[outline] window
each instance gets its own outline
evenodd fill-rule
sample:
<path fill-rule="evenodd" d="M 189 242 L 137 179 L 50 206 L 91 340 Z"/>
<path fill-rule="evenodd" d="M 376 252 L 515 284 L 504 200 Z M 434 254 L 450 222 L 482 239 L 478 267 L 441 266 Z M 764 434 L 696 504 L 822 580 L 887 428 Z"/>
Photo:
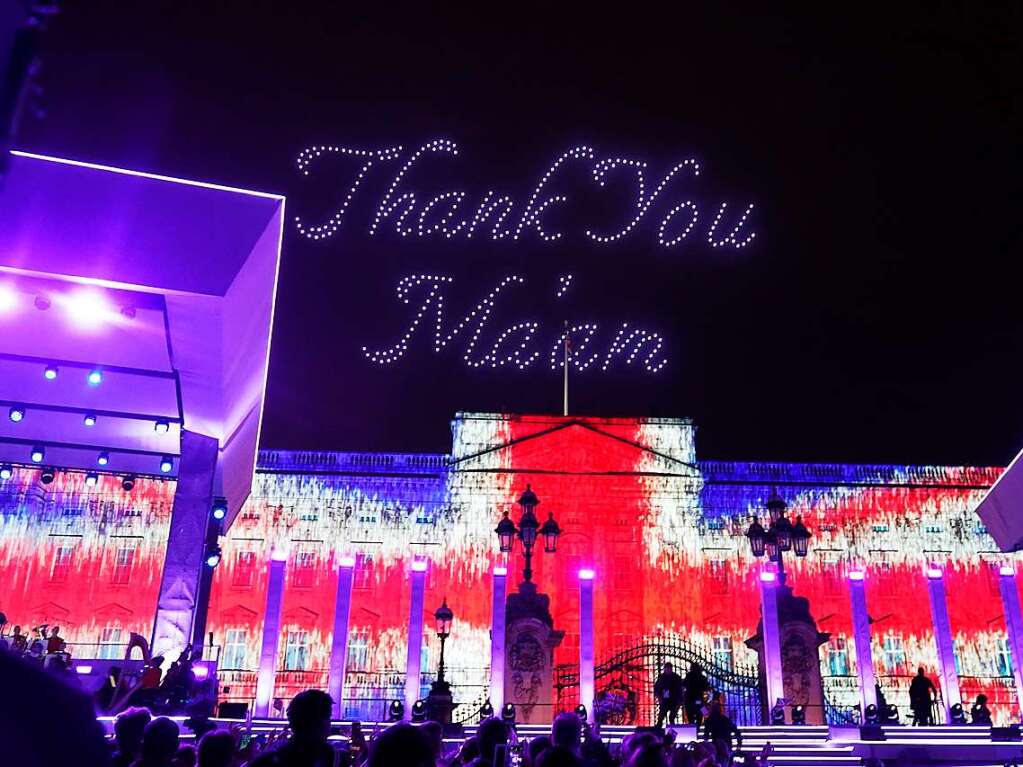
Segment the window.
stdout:
<path fill-rule="evenodd" d="M 898 673 L 903 670 L 906 664 L 906 660 L 901 637 L 897 637 L 889 635 L 884 637 L 882 645 L 882 661 L 885 672 L 889 674 L 893 674 Z"/>
<path fill-rule="evenodd" d="M 995 675 L 1003 677 L 1008 677 L 1013 675 L 1013 669 L 1010 650 L 1007 639 L 999 637 L 996 641 L 994 661 L 995 665 Z"/>
<path fill-rule="evenodd" d="M 296 555 L 292 572 L 292 586 L 299 588 L 311 588 L 315 582 L 315 576 L 316 556 L 315 552 L 309 551 L 300 551 Z"/>
<path fill-rule="evenodd" d="M 630 567 L 630 562 L 628 558 L 623 556 L 616 556 L 613 561 L 614 565 L 614 572 L 613 576 L 614 588 L 622 590 L 631 590 L 633 585 L 632 581 L 633 571 Z M 578 569 L 569 572 L 578 573 Z"/>
<path fill-rule="evenodd" d="M 112 583 L 122 585 L 129 583 L 135 550 L 134 546 L 119 548 L 116 553 L 112 578 Z"/>
<path fill-rule="evenodd" d="M 363 671 L 368 669 L 368 658 L 369 640 L 368 631 L 364 630 L 356 630 L 349 633 L 348 644 L 347 671 Z"/>
<path fill-rule="evenodd" d="M 369 669 L 369 631 L 364 629 L 350 631 L 348 642 L 347 659 L 346 670 L 364 671 Z"/>
<path fill-rule="evenodd" d="M 714 558 L 709 561 L 710 584 L 711 593 L 717 595 L 724 595 L 728 593 L 728 577 L 727 568 L 724 560 L 718 558 Z"/>
<path fill-rule="evenodd" d="M 122 630 L 118 627 L 106 627 L 101 630 L 97 658 L 112 660 L 123 657 L 124 649 L 122 645 Z"/>
<path fill-rule="evenodd" d="M 254 580 L 256 557 L 255 551 L 247 550 L 238 552 L 235 564 L 232 581 L 232 585 L 238 587 L 252 587 Z"/>
<path fill-rule="evenodd" d="M 373 565 L 373 556 L 366 554 L 361 554 L 357 556 L 357 561 L 354 576 L 354 581 L 353 586 L 357 589 L 369 589 L 372 583 Z"/>
<path fill-rule="evenodd" d="M 835 676 L 848 676 L 850 672 L 849 667 L 849 659 L 847 643 L 845 638 L 839 637 L 833 639 L 827 646 L 827 659 L 829 674 Z"/>
<path fill-rule="evenodd" d="M 57 583 L 62 583 L 66 582 L 73 558 L 74 546 L 70 544 L 60 544 L 54 553 L 51 569 L 50 578 L 50 582 Z"/>
<path fill-rule="evenodd" d="M 730 636 L 718 636 L 713 638 L 713 642 L 712 646 L 714 661 L 719 666 L 730 671 L 733 669 L 733 651 L 732 640 Z"/>
<path fill-rule="evenodd" d="M 293 630 L 286 633 L 284 670 L 291 671 L 302 671 L 307 670 L 309 645 L 308 631 L 304 630 Z"/>
<path fill-rule="evenodd" d="M 243 629 L 229 629 L 225 632 L 224 651 L 221 663 L 223 669 L 238 670 L 247 668 L 247 632 Z"/>
<path fill-rule="evenodd" d="M 567 566 L 565 571 L 567 580 L 567 590 L 579 590 L 578 573 L 581 568 L 581 556 L 567 556 L 565 561 Z M 614 584 L 618 587 L 618 576 L 616 571 Z"/>

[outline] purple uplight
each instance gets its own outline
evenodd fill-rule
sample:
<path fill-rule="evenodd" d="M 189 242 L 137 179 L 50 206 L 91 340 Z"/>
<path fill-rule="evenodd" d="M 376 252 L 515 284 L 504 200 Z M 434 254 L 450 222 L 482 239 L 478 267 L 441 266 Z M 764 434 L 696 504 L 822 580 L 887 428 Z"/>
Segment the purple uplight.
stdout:
<path fill-rule="evenodd" d="M 205 665 L 195 665 L 192 670 L 194 675 L 197 680 L 202 680 L 206 679 L 209 675 L 210 671 L 209 667 Z"/>
<path fill-rule="evenodd" d="M 593 580 L 595 576 L 594 570 L 590 569 L 581 569 L 578 574 L 579 578 L 583 580 Z"/>
<path fill-rule="evenodd" d="M 116 314 L 103 296 L 95 291 L 87 290 L 61 297 L 58 299 L 69 320 L 75 325 L 84 329 L 95 329 L 106 322 Z"/>

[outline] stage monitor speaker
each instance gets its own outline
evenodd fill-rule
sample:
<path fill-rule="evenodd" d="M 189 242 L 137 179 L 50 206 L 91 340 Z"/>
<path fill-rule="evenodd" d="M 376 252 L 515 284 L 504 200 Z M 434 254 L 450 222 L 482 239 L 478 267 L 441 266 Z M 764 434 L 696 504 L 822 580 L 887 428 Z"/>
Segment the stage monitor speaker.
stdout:
<path fill-rule="evenodd" d="M 881 726 L 877 725 L 860 725 L 860 736 L 862 741 L 881 741 L 886 740 Z"/>
<path fill-rule="evenodd" d="M 1021 740 L 1021 736 L 1020 725 L 1013 725 L 1005 727 L 991 727 L 991 739 L 995 742 L 1017 742 Z"/>
<path fill-rule="evenodd" d="M 219 705 L 218 710 L 218 715 L 220 718 L 239 719 L 245 719 L 248 708 L 248 704 L 239 702 L 224 702 Z"/>

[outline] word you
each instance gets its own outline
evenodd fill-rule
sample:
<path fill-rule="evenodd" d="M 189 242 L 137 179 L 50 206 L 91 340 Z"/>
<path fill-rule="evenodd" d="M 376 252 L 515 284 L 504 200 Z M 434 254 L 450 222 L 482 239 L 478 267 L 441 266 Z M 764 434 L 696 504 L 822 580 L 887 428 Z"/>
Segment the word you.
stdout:
<path fill-rule="evenodd" d="M 456 323 L 446 324 L 444 305 L 454 278 L 438 275 L 418 274 L 405 277 L 397 284 L 397 295 L 401 303 L 414 307 L 414 314 L 400 338 L 389 347 L 377 349 L 361 348 L 367 359 L 381 365 L 391 365 L 404 357 L 417 334 L 431 336 L 433 352 L 440 353 L 450 345 L 461 344 L 463 361 L 472 368 L 513 366 L 520 370 L 548 362 L 553 371 L 564 367 L 565 346 L 568 345 L 570 365 L 580 371 L 595 366 L 606 372 L 617 360 L 629 366 L 636 361 L 649 373 L 659 372 L 668 362 L 661 352 L 665 340 L 659 334 L 623 323 L 613 328 L 602 343 L 598 340 L 598 323 L 586 323 L 557 328 L 550 334 L 543 334 L 538 321 L 517 322 L 490 333 L 494 310 L 510 290 L 525 283 L 524 277 L 513 275 L 505 278 Z M 560 277 L 556 297 L 562 297 L 571 284 L 572 275 Z M 492 341 L 489 345 L 482 340 L 485 330 Z"/>
<path fill-rule="evenodd" d="M 554 195 L 547 190 L 567 164 L 580 164 L 589 170 L 590 182 L 603 189 L 614 175 L 621 174 L 634 191 L 634 200 L 615 225 L 600 230 L 589 227 L 583 231 L 589 240 L 603 245 L 631 235 L 661 198 L 666 200 L 656 226 L 657 244 L 668 249 L 678 247 L 697 230 L 701 220 L 706 222 L 705 241 L 713 248 L 744 248 L 755 240 L 757 233 L 746 229 L 754 203 L 740 207 L 742 214 L 732 214 L 726 201 L 707 208 L 707 215 L 699 203 L 685 194 L 669 199 L 687 180 L 700 176 L 700 164 L 692 157 L 677 163 L 654 184 L 647 179 L 648 162 L 622 157 L 602 158 L 590 146 L 575 146 L 556 157 L 539 179 L 525 203 L 492 189 L 471 198 L 467 191 L 458 189 L 426 193 L 413 188 L 414 177 L 427 175 L 418 168 L 431 155 L 458 156 L 458 144 L 446 139 L 435 139 L 410 152 L 401 146 L 372 150 L 330 145 L 309 146 L 297 158 L 298 169 L 307 177 L 314 162 L 327 154 L 354 158 L 360 165 L 339 207 L 321 224 L 308 224 L 298 215 L 295 220 L 299 233 L 314 240 L 329 238 L 341 230 L 347 212 L 372 172 L 389 173 L 390 183 L 378 201 L 367 231 L 373 236 L 390 224 L 401 237 L 488 238 L 494 240 L 517 240 L 530 234 L 546 242 L 558 241 L 565 233 L 545 226 L 545 214 L 570 201 L 566 190 Z"/>

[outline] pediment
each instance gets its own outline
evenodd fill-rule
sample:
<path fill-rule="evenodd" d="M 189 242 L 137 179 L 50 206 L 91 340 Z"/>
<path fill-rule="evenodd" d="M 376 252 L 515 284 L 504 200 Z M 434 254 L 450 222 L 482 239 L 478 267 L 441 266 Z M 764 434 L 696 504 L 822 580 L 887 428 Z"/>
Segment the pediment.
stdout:
<path fill-rule="evenodd" d="M 254 622 L 258 617 L 257 612 L 240 604 L 236 604 L 221 611 L 221 619 L 225 624 L 242 625 Z"/>
<path fill-rule="evenodd" d="M 562 474 L 666 474 L 698 477 L 697 467 L 649 448 L 632 438 L 601 429 L 599 425 L 582 420 L 570 420 L 539 431 L 529 431 L 521 436 L 512 431 L 508 442 L 454 461 L 451 468 L 455 471 L 487 471 L 552 472 Z"/>
<path fill-rule="evenodd" d="M 94 612 L 99 617 L 107 619 L 116 618 L 120 618 L 124 619 L 128 618 L 133 614 L 132 610 L 118 603 L 112 602 L 104 605 Z"/>
<path fill-rule="evenodd" d="M 285 611 L 282 617 L 283 624 L 287 624 L 301 626 L 315 623 L 319 616 L 317 612 L 304 607 L 296 607 Z"/>

